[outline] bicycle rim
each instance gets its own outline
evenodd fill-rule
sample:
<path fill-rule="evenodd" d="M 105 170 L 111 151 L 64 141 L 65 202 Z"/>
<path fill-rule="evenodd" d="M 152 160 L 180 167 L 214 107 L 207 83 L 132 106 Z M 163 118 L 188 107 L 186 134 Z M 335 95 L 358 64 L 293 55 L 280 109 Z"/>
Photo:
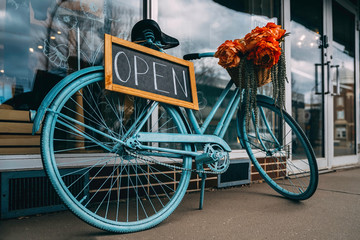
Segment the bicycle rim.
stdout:
<path fill-rule="evenodd" d="M 70 210 L 87 223 L 104 230 L 115 232 L 130 232 L 143 230 L 152 227 L 167 218 L 179 204 L 185 193 L 190 179 L 190 172 L 169 167 L 174 166 L 191 169 L 191 157 L 165 156 L 162 152 L 139 151 L 129 150 L 117 145 L 114 138 L 124 140 L 132 136 L 133 132 L 139 128 L 139 119 L 143 119 L 144 113 L 148 111 L 151 103 L 147 100 L 104 90 L 102 84 L 103 78 L 85 80 L 79 79 L 61 91 L 47 112 L 42 131 L 42 156 L 45 169 L 56 191 Z M 171 107 L 159 105 L 155 113 L 146 120 L 145 124 L 141 127 L 141 131 L 176 133 L 187 133 L 184 124 L 175 110 Z M 158 143 L 162 147 L 190 150 L 190 145 L 168 143 Z M 99 134 L 99 131 L 106 134 Z"/>
<path fill-rule="evenodd" d="M 262 100 L 258 96 L 257 105 L 259 119 L 257 124 L 254 124 L 254 114 L 251 120 L 248 130 L 245 125 L 245 116 L 240 116 L 238 124 L 241 141 L 254 165 L 264 180 L 275 190 L 284 196 L 291 199 L 298 200 L 303 200 L 311 197 L 317 188 L 318 180 L 318 171 L 315 156 L 311 146 L 308 140 L 300 127 L 293 118 L 286 113 L 281 111 L 267 100 Z"/>

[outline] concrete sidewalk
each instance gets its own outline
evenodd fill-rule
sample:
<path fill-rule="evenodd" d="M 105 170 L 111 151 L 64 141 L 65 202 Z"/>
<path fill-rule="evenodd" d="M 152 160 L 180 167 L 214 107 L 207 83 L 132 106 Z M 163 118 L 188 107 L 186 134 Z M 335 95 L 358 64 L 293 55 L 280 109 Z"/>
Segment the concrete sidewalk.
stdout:
<path fill-rule="evenodd" d="M 241 187 L 208 191 L 205 194 L 204 210 L 197 210 L 199 197 L 199 193 L 187 194 L 177 210 L 165 221 L 153 229 L 141 232 L 129 234 L 114 234 L 105 232 L 92 227 L 84 223 L 69 212 L 62 212 L 20 219 L 7 220 L 0 222 L 0 239 L 32 239 L 36 240 L 43 239 L 107 239 L 223 239 L 347 239 L 360 239 L 360 168 L 354 168 L 320 175 L 319 188 L 311 199 L 300 202 L 289 201 L 280 196 L 264 183 Z"/>

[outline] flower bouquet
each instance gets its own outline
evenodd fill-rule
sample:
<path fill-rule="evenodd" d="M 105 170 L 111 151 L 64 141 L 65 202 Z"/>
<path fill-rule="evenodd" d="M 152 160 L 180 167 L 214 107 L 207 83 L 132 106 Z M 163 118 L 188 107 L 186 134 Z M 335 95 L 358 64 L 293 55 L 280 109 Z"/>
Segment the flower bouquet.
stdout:
<path fill-rule="evenodd" d="M 284 98 L 286 75 L 285 60 L 284 53 L 279 45 L 284 39 L 286 35 L 286 30 L 282 29 L 280 25 L 270 22 L 264 27 L 257 27 L 247 34 L 244 38 L 226 41 L 218 47 L 215 57 L 219 58 L 218 64 L 226 69 L 237 87 L 244 90 L 245 106 L 240 106 L 245 108 L 247 119 L 247 127 L 250 118 L 252 110 L 256 109 L 256 98 L 257 88 L 269 83 L 273 82 L 273 96 L 276 105 L 278 105 L 281 110 L 284 106 Z M 256 121 L 257 123 L 257 111 L 254 111 Z"/>

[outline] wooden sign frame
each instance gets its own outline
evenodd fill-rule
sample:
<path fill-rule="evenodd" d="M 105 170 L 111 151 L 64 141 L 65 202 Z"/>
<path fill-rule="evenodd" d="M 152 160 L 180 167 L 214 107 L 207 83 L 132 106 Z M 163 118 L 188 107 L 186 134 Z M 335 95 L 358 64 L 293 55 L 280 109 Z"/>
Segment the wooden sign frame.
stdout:
<path fill-rule="evenodd" d="M 116 37 L 106 34 L 105 35 L 105 55 L 104 59 L 105 63 L 105 88 L 109 90 L 144 98 L 169 104 L 179 106 L 196 110 L 199 110 L 197 93 L 194 69 L 193 63 L 167 54 L 162 52 L 151 49 Z M 172 97 L 162 95 L 138 89 L 117 84 L 113 83 L 113 50 L 112 48 L 113 44 L 126 48 L 131 51 L 136 51 L 149 56 L 180 65 L 185 67 L 188 69 L 189 85 L 191 97 L 192 101 L 186 101 Z"/>

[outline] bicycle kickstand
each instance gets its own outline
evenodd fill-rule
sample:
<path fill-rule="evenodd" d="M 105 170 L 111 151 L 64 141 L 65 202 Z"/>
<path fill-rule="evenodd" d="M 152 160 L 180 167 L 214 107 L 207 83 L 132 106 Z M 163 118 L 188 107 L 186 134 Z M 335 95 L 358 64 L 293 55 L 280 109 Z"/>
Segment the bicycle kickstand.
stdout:
<path fill-rule="evenodd" d="M 203 208 L 204 196 L 205 186 L 206 176 L 207 178 L 206 173 L 198 173 L 200 178 L 201 178 L 201 190 L 200 195 L 199 210 L 202 210 Z"/>

